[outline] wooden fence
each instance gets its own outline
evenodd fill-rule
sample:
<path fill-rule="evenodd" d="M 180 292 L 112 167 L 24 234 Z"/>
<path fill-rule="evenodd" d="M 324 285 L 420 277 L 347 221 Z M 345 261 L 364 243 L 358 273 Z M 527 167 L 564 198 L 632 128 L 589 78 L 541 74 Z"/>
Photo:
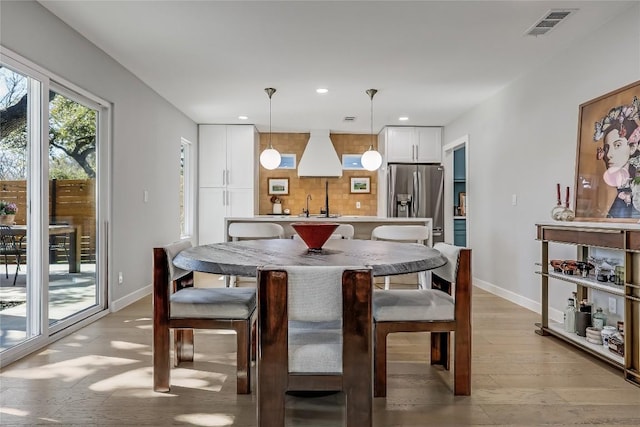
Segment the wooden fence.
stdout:
<path fill-rule="evenodd" d="M 82 241 L 81 256 L 82 262 L 95 262 L 96 238 L 96 205 L 95 180 L 89 179 L 85 180 L 49 180 L 49 202 L 50 224 L 63 223 L 79 227 Z M 5 181 L 0 180 L 0 200 L 16 203 L 18 210 L 15 218 L 16 224 L 26 224 L 27 210 L 27 185 L 25 180 Z M 65 254 L 56 251 L 56 259 L 62 260 Z M 50 262 L 55 262 L 53 258 Z"/>

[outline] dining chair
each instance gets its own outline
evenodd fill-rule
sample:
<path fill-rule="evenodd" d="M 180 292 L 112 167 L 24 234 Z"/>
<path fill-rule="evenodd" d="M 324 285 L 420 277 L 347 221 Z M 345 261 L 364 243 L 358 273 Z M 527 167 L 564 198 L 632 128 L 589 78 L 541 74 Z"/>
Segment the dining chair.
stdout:
<path fill-rule="evenodd" d="M 265 222 L 238 222 L 229 224 L 228 230 L 228 234 L 232 241 L 237 241 L 251 239 L 268 239 L 277 238 L 281 239 L 285 237 L 284 229 L 280 224 Z M 236 287 L 237 277 L 235 276 L 229 276 L 229 287 Z"/>
<path fill-rule="evenodd" d="M 420 225 L 384 225 L 373 228 L 371 236 L 371 240 L 380 240 L 412 243 L 425 244 L 429 239 L 430 231 L 428 227 Z M 418 274 L 419 288 L 427 288 L 427 277 L 426 272 L 419 272 Z M 390 288 L 390 276 L 384 276 L 384 289 L 387 290 Z"/>
<path fill-rule="evenodd" d="M 285 417 L 285 393 L 297 391 L 343 391 L 346 403 L 345 420 L 347 426 L 372 426 L 372 301 L 372 273 L 370 268 L 358 267 L 292 266 L 288 267 L 263 267 L 258 269 L 258 331 L 259 347 L 257 363 L 257 375 L 258 427 L 283 426 Z"/>
<path fill-rule="evenodd" d="M 8 268 L 9 262 L 9 256 L 13 256 L 15 258 L 16 266 L 16 270 L 15 272 L 12 286 L 16 285 L 17 276 L 20 269 L 21 256 L 26 253 L 25 249 L 22 246 L 22 240 L 16 237 L 11 231 L 11 227 L 7 225 L 0 225 L 0 253 L 4 258 L 6 279 L 9 278 Z"/>
<path fill-rule="evenodd" d="M 217 329 L 232 330 L 236 332 L 237 366 L 237 394 L 249 394 L 251 390 L 251 330 L 256 307 L 256 290 L 252 288 L 201 288 L 193 287 L 193 272 L 183 270 L 174 266 L 172 261 L 178 253 L 191 247 L 191 241 L 183 240 L 162 247 L 153 248 L 153 391 L 166 392 L 170 391 L 170 330 L 174 331 L 174 367 L 184 361 L 194 361 L 194 329 Z"/>
<path fill-rule="evenodd" d="M 450 333 L 454 331 L 454 395 L 471 395 L 471 299 L 472 289 L 471 250 L 444 243 L 437 243 L 433 246 L 447 258 L 447 264 L 432 270 L 432 289 L 375 291 L 373 296 L 374 336 L 375 343 L 374 356 L 374 397 L 385 397 L 387 393 L 387 337 L 389 333 L 404 332 L 431 332 L 431 365 L 443 365 L 446 370 L 450 370 Z"/>

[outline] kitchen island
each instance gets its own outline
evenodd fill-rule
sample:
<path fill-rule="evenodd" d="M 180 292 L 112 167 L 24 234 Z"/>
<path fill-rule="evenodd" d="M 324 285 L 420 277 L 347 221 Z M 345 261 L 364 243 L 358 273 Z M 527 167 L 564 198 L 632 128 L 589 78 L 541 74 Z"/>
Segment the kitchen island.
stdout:
<path fill-rule="evenodd" d="M 289 239 L 292 235 L 296 234 L 290 224 L 296 222 L 305 222 L 309 221 L 320 222 L 331 222 L 351 224 L 354 228 L 355 232 L 354 238 L 366 240 L 370 239 L 373 228 L 382 225 L 425 225 L 429 230 L 429 240 L 425 242 L 427 246 L 433 246 L 432 231 L 432 224 L 433 222 L 431 218 L 391 218 L 368 216 L 353 216 L 349 215 L 333 217 L 328 218 L 323 216 L 312 215 L 308 217 L 304 216 L 290 215 L 259 215 L 252 217 L 225 217 L 226 241 L 231 240 L 228 234 L 229 224 L 236 222 L 270 222 L 282 225 L 285 231 L 285 236 Z"/>

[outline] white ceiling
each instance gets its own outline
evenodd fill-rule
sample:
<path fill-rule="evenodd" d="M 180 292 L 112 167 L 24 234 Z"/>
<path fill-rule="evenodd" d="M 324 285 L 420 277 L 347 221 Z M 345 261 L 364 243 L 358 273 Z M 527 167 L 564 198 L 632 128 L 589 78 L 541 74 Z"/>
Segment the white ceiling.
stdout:
<path fill-rule="evenodd" d="M 263 88 L 272 87 L 278 89 L 272 99 L 272 131 L 307 132 L 312 129 L 329 129 L 333 132 L 370 133 L 371 105 L 366 89 L 375 87 L 379 91 L 374 100 L 374 132 L 386 125 L 444 125 L 492 95 L 527 71 L 543 65 L 545 61 L 605 24 L 637 1 L 264 1 L 45 1 L 40 3 L 124 66 L 197 123 L 254 123 L 262 133 L 269 130 L 269 100 Z M 523 36 L 525 32 L 552 8 L 580 9 L 544 37 Z M 315 94 L 318 86 L 330 89 L 326 95 Z M 355 122 L 344 122 L 344 116 L 356 116 Z M 408 122 L 397 121 L 401 114 L 410 117 Z M 242 114 L 249 116 L 247 122 L 237 119 Z"/>

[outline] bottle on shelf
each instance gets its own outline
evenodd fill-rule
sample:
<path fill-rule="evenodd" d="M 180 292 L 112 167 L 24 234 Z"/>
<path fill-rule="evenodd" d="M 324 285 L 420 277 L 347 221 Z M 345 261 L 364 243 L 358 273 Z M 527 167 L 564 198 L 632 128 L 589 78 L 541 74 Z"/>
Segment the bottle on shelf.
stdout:
<path fill-rule="evenodd" d="M 606 324 L 606 316 L 603 312 L 603 308 L 598 307 L 595 314 L 593 314 L 592 323 L 593 327 L 600 329 L 603 329 Z"/>
<path fill-rule="evenodd" d="M 568 304 L 564 311 L 564 331 L 571 333 L 575 333 L 576 331 L 575 325 L 576 315 L 576 309 L 573 298 L 568 298 Z"/>

